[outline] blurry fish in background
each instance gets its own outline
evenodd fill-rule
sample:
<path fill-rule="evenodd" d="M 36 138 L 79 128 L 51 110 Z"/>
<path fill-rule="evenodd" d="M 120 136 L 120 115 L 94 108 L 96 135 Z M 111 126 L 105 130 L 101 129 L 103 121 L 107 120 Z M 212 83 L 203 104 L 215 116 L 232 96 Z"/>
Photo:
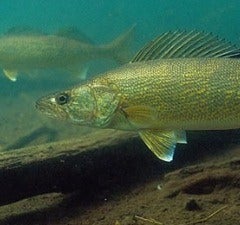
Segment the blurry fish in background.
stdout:
<path fill-rule="evenodd" d="M 108 44 L 97 46 L 85 35 L 78 31 L 77 28 L 71 27 L 62 29 L 52 35 L 48 35 L 37 31 L 27 27 L 25 28 L 12 28 L 4 35 L 0 39 L 0 66 L 3 70 L 4 74 L 12 81 L 16 81 L 19 73 L 31 74 L 33 70 L 40 69 L 47 69 L 52 68 L 63 69 L 80 78 L 85 80 L 88 68 L 86 65 L 88 61 L 100 58 L 113 59 L 120 64 L 126 63 L 131 58 L 130 43 L 133 39 L 134 27 L 133 25 L 131 28 Z"/>

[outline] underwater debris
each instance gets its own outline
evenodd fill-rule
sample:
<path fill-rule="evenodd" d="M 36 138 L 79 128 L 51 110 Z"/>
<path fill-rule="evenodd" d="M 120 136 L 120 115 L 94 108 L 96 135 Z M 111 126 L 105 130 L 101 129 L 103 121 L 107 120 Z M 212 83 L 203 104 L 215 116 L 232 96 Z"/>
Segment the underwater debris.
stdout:
<path fill-rule="evenodd" d="M 207 221 L 213 217 L 217 214 L 220 213 L 220 212 L 230 206 L 226 205 L 224 206 L 212 213 L 208 216 L 202 219 L 201 219 L 188 223 L 182 225 L 192 225 L 200 223 L 203 223 Z"/>
<path fill-rule="evenodd" d="M 212 213 L 208 216 L 202 219 L 197 220 L 189 223 L 179 224 L 182 225 L 192 225 L 200 223 L 203 223 L 207 221 L 223 210 L 229 206 L 227 205 L 224 206 Z M 154 224 L 159 225 L 164 225 L 164 223 L 163 223 L 151 218 L 146 218 L 139 216 L 136 215 L 135 218 L 145 222 Z"/>
<path fill-rule="evenodd" d="M 155 219 L 150 218 L 146 218 L 139 216 L 135 215 L 135 218 L 140 220 L 146 222 L 159 225 L 163 225 L 164 224 L 160 222 L 155 220 Z"/>

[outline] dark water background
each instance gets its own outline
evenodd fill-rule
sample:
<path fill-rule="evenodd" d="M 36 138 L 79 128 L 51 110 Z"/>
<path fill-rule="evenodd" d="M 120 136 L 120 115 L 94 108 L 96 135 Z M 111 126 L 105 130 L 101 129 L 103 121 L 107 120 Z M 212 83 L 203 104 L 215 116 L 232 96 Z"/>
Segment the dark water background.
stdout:
<path fill-rule="evenodd" d="M 0 32 L 2 36 L 9 29 L 13 27 L 29 26 L 50 34 L 55 32 L 60 28 L 68 26 L 75 26 L 89 37 L 97 44 L 108 42 L 130 27 L 131 25 L 136 24 L 136 33 L 132 49 L 135 52 L 147 42 L 161 33 L 171 30 L 190 30 L 195 29 L 213 33 L 227 39 L 236 44 L 240 44 L 240 18 L 239 14 L 240 0 L 144 0 L 114 0 L 48 0 L 0 0 Z M 25 75 L 20 75 L 17 82 L 11 82 L 0 71 L 0 93 L 1 109 L 0 113 L 1 123 L 1 129 L 5 136 L 1 135 L 0 144 L 10 141 L 7 137 L 17 136 L 26 132 L 36 126 L 35 121 L 39 119 L 33 115 L 29 121 L 27 110 L 34 115 L 37 113 L 34 108 L 34 100 L 51 91 L 65 87 L 73 84 L 64 75 L 60 83 L 53 82 L 59 79 L 59 74 L 49 70 L 40 73 L 49 74 L 49 79 L 43 78 L 39 75 L 32 78 Z M 88 73 L 90 78 L 98 73 L 116 65 L 112 63 L 99 60 L 91 65 Z M 33 90 L 40 90 L 32 99 L 27 98 L 32 95 Z M 17 124 L 18 135 L 15 134 Z M 37 125 L 42 124 L 38 120 Z"/>

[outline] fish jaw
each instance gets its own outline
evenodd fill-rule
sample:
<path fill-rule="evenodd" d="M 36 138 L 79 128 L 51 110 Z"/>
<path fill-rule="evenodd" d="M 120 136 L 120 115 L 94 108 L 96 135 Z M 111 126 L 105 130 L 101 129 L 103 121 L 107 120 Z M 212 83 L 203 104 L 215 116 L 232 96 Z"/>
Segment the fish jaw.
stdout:
<path fill-rule="evenodd" d="M 43 97 L 36 101 L 36 105 L 35 105 L 37 110 L 38 110 L 46 116 L 52 118 L 54 118 L 62 120 L 66 120 L 69 118 L 67 112 L 60 107 L 56 107 L 57 103 L 55 94 L 53 94 Z"/>

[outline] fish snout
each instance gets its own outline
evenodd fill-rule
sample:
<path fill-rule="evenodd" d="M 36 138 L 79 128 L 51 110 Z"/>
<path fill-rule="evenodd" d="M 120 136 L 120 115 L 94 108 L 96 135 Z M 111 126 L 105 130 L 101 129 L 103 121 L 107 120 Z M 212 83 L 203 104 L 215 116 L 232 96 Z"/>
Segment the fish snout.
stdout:
<path fill-rule="evenodd" d="M 54 114 L 55 114 L 54 111 L 54 107 L 49 100 L 50 99 L 46 99 L 45 97 L 38 99 L 35 104 L 35 108 L 41 112 L 42 113 L 48 116 L 49 117 L 55 117 Z"/>
<path fill-rule="evenodd" d="M 55 99 L 56 98 L 52 96 L 49 96 L 41 98 L 40 99 L 36 101 L 35 106 L 37 110 L 38 110 L 45 115 L 51 118 L 55 118 L 63 120 L 65 120 L 69 118 L 68 114 L 65 108 L 58 104 L 57 103 Z"/>

